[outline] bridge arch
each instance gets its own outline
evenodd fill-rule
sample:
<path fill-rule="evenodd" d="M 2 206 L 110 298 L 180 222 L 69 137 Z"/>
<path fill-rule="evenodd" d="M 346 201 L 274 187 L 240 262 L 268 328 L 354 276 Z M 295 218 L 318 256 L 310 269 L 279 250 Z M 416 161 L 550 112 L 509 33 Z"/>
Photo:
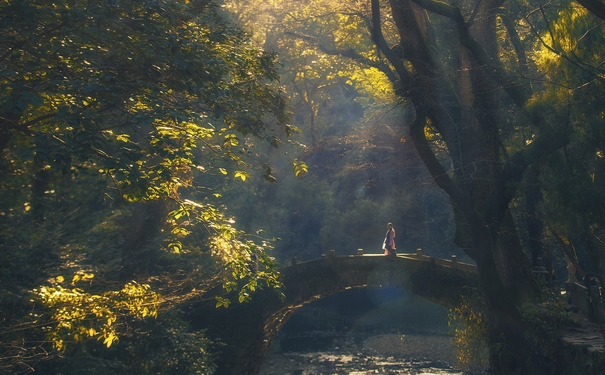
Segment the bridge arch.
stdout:
<path fill-rule="evenodd" d="M 349 289 L 370 286 L 393 287 L 405 290 L 447 308 L 452 308 L 457 304 L 464 287 L 477 285 L 477 272 L 475 266 L 458 262 L 454 259 L 448 260 L 424 256 L 419 252 L 413 255 L 407 254 L 390 257 L 379 255 L 336 256 L 333 252 L 321 259 L 295 264 L 279 269 L 283 276 L 284 292 L 287 300 L 266 318 L 265 331 L 266 345 L 268 345 L 289 317 L 300 307 L 315 300 Z"/>
<path fill-rule="evenodd" d="M 446 260 L 425 256 L 420 251 L 415 254 L 402 254 L 394 257 L 374 254 L 370 255 L 338 256 L 331 252 L 320 259 L 300 263 L 294 262 L 289 266 L 281 268 L 283 291 L 286 296 L 284 301 L 279 300 L 273 291 L 264 291 L 254 296 L 252 302 L 246 304 L 234 305 L 227 309 L 203 318 L 209 335 L 221 338 L 226 345 L 218 361 L 219 373 L 227 375 L 253 375 L 258 373 L 265 353 L 271 342 L 288 319 L 297 309 L 311 302 L 349 289 L 370 286 L 379 286 L 400 288 L 446 307 L 454 307 L 466 286 L 476 286 L 478 278 L 476 268 L 471 265 L 457 262 L 455 258 Z"/>

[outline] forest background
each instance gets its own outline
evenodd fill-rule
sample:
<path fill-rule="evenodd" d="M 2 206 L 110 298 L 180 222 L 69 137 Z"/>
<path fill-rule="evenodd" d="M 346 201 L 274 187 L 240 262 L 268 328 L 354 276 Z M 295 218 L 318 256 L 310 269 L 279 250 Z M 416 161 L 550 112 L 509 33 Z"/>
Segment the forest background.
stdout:
<path fill-rule="evenodd" d="M 417 247 L 433 257 L 451 257 L 478 264 L 488 314 L 493 358 L 508 358 L 506 348 L 530 344 L 503 324 L 503 315 L 524 326 L 523 306 L 545 298 L 530 269 L 539 256 L 558 280 L 566 278 L 566 261 L 575 265 L 579 278 L 589 271 L 605 277 L 604 107 L 603 4 L 597 1 L 568 2 L 430 1 L 233 1 L 23 1 L 5 1 L 0 6 L 0 188 L 0 297 L 1 371 L 12 373 L 213 373 L 220 340 L 190 329 L 184 307 L 193 300 L 213 299 L 219 309 L 251 299 L 258 288 L 280 288 L 277 267 L 293 259 L 316 259 L 331 248 L 340 253 L 379 252 L 387 221 L 395 223 L 398 252 L 413 252 Z M 549 363 L 544 355 L 503 364 L 502 373 L 512 374 Z M 222 295 L 208 293 L 222 285 Z"/>

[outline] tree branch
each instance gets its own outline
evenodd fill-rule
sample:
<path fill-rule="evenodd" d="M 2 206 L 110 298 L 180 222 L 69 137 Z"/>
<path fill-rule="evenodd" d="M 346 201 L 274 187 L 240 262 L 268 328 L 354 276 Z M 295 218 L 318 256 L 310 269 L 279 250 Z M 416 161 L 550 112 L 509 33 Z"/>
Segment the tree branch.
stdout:
<path fill-rule="evenodd" d="M 505 15 L 500 15 L 500 18 L 507 31 L 516 54 L 520 69 L 524 74 L 527 67 L 527 61 L 526 56 L 525 49 L 515 28 L 513 22 L 509 16 Z"/>
<path fill-rule="evenodd" d="M 315 45 L 321 52 L 330 55 L 346 57 L 359 62 L 367 66 L 376 68 L 386 74 L 388 79 L 392 82 L 396 82 L 397 79 L 393 72 L 382 64 L 378 62 L 368 59 L 351 48 L 347 49 L 338 49 L 329 47 L 319 41 L 316 37 L 291 31 L 286 31 L 285 34 L 301 39 L 309 43 Z"/>
<path fill-rule="evenodd" d="M 425 135 L 424 129 L 426 125 L 426 117 L 423 113 L 416 112 L 416 118 L 410 127 L 410 135 L 417 150 L 421 158 L 437 184 L 444 192 L 446 192 L 454 204 L 463 211 L 470 221 L 474 216 L 478 220 L 477 216 L 473 209 L 468 197 L 460 190 L 456 183 L 452 180 L 434 154 L 430 147 Z"/>
<path fill-rule="evenodd" d="M 505 69 L 490 57 L 481 44 L 471 36 L 468 23 L 465 21 L 460 9 L 439 1 L 431 0 L 411 0 L 415 3 L 425 9 L 453 20 L 457 28 L 459 38 L 462 45 L 468 48 L 479 64 L 483 66 L 490 72 L 492 77 L 508 94 L 517 106 L 524 108 L 526 103 L 530 96 L 526 92 L 521 84 L 511 79 Z"/>
<path fill-rule="evenodd" d="M 568 144 L 569 138 L 563 128 L 558 131 L 545 132 L 539 136 L 529 145 L 517 152 L 507 161 L 499 178 L 496 183 L 496 187 L 485 211 L 485 220 L 491 224 L 498 225 L 503 219 L 507 208 L 510 202 L 514 197 L 517 191 L 517 184 L 521 179 L 528 166 L 537 160 Z"/>
<path fill-rule="evenodd" d="M 411 78 L 407 70 L 397 55 L 388 45 L 382 33 L 381 24 L 381 20 L 379 0 L 371 0 L 372 22 L 372 27 L 371 31 L 372 39 L 378 48 L 385 56 L 390 63 L 394 68 L 401 81 L 399 86 L 403 87 L 406 86 L 411 82 Z"/>

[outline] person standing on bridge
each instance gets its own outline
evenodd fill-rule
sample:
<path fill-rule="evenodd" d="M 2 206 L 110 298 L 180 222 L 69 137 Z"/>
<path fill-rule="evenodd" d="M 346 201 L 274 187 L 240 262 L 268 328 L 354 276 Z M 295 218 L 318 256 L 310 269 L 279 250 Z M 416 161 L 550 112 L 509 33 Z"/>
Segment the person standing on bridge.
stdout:
<path fill-rule="evenodd" d="M 389 222 L 387 225 L 387 230 L 383 244 L 384 255 L 392 255 L 392 256 L 396 255 L 395 236 L 395 231 L 393 225 Z"/>

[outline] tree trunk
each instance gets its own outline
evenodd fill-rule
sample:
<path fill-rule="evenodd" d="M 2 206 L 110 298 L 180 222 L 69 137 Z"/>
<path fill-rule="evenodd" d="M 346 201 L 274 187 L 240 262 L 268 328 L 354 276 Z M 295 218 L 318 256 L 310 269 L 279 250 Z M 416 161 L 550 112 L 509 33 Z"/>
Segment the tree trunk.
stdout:
<path fill-rule="evenodd" d="M 533 278 L 528 260 L 522 249 L 508 206 L 516 182 L 503 174 L 503 164 L 500 159 L 499 118 L 500 91 L 484 66 L 475 59 L 473 53 L 460 44 L 458 52 L 459 72 L 456 95 L 452 92 L 438 63 L 431 55 L 425 31 L 426 17 L 408 0 L 392 0 L 393 17 L 398 27 L 405 58 L 413 65 L 415 73 L 403 95 L 412 102 L 416 112 L 416 120 L 411 128 L 411 135 L 418 152 L 439 186 L 449 195 L 455 208 L 457 228 L 465 228 L 457 235 L 469 248 L 465 250 L 477 263 L 481 286 L 487 304 L 491 363 L 495 374 L 525 374 L 531 366 L 529 343 L 524 336 L 525 328 L 518 306 L 525 300 L 535 298 L 540 289 Z M 496 59 L 495 9 L 501 4 L 498 0 L 480 2 L 474 24 L 470 31 L 492 59 Z M 425 136 L 426 118 L 440 134 L 448 147 L 454 169 L 450 174 L 440 165 Z M 494 205 L 504 200 L 505 205 Z"/>
<path fill-rule="evenodd" d="M 528 243 L 531 251 L 532 263 L 535 267 L 538 258 L 544 258 L 542 242 L 544 234 L 544 224 L 539 211 L 539 207 L 543 205 L 543 196 L 541 190 L 540 191 L 541 186 L 537 169 L 533 168 L 528 175 L 528 183 L 526 187 L 525 201 L 525 205 L 527 212 L 527 221 Z"/>

